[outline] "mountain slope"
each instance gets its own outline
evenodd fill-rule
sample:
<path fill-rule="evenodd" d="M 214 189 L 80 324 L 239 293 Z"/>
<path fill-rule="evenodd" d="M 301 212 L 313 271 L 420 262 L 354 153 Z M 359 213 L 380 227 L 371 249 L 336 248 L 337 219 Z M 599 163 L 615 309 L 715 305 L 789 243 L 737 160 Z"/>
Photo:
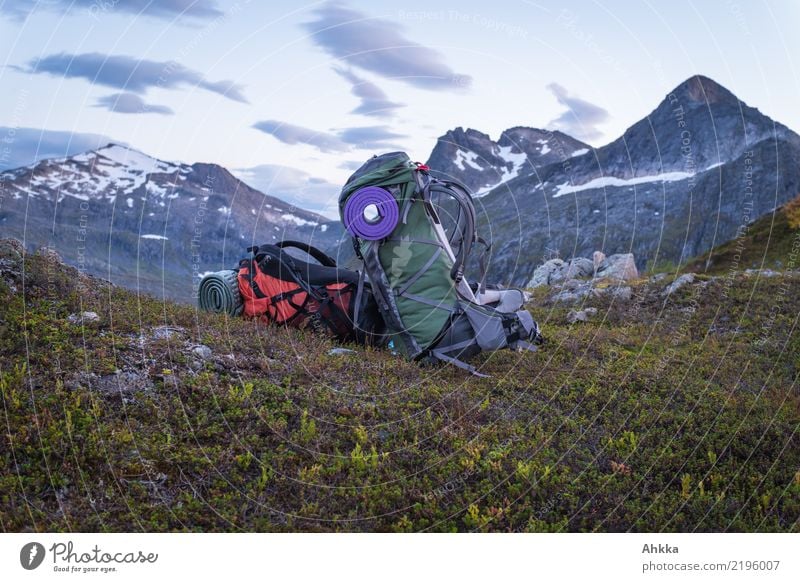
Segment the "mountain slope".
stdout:
<path fill-rule="evenodd" d="M 789 203 L 765 215 L 751 223 L 742 225 L 735 238 L 690 261 L 686 269 L 694 272 L 729 276 L 733 273 L 743 270 L 767 270 L 796 269 L 800 268 L 800 196 Z"/>
<path fill-rule="evenodd" d="M 800 138 L 792 131 L 739 100 L 733 93 L 709 78 L 697 75 L 688 79 L 667 95 L 653 112 L 630 127 L 619 138 L 587 155 L 580 156 L 570 162 L 575 178 L 569 184 L 576 185 L 603 176 L 612 176 L 624 179 L 675 172 L 694 173 L 740 158 L 751 146 L 768 139 L 785 140 L 800 144 Z M 555 166 L 548 175 L 559 174 Z"/>
<path fill-rule="evenodd" d="M 496 143 L 487 135 L 476 130 L 458 127 L 439 138 L 427 162 L 434 175 L 460 181 L 470 188 L 475 195 L 481 196 L 493 188 L 519 176 L 528 175 L 538 169 L 563 158 L 589 151 L 589 146 L 559 131 L 550 131 L 526 127 L 516 127 L 505 130 Z"/>
<path fill-rule="evenodd" d="M 482 229 L 490 234 L 494 242 L 493 274 L 497 280 L 519 284 L 532 272 L 532 268 L 552 256 L 589 256 L 597 249 L 609 254 L 633 251 L 641 268 L 658 263 L 684 261 L 734 237 L 741 223 L 752 221 L 795 197 L 800 189 L 800 136 L 738 100 L 732 93 L 705 77 L 693 77 L 675 88 L 649 116 L 630 127 L 623 136 L 605 146 L 545 167 L 534 175 L 522 176 L 492 191 L 482 199 Z"/>
<path fill-rule="evenodd" d="M 5 234 L 24 240 L 27 247 L 52 246 L 68 261 L 89 273 L 98 274 L 127 287 L 189 301 L 202 273 L 234 266 L 247 246 L 286 238 L 305 240 L 324 247 L 333 246 L 342 230 L 338 223 L 295 207 L 251 188 L 216 164 L 177 164 L 158 160 L 127 147 L 111 144 L 103 148 L 67 158 L 49 160 L 0 174 L 7 201 L 0 210 L 0 223 Z"/>

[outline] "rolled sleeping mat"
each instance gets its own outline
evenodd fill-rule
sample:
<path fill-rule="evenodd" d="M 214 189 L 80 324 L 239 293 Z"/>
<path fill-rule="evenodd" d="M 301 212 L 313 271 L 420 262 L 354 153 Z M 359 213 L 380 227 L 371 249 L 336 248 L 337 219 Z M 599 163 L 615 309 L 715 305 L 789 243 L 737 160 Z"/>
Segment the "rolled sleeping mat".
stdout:
<path fill-rule="evenodd" d="M 344 225 L 351 235 L 360 239 L 373 241 L 387 238 L 395 229 L 399 222 L 399 207 L 393 195 L 386 189 L 375 186 L 368 186 L 355 191 L 346 201 L 344 211 Z M 370 211 L 377 216 L 370 215 Z"/>
<path fill-rule="evenodd" d="M 198 304 L 200 309 L 214 313 L 226 313 L 232 316 L 239 316 L 243 309 L 243 302 L 239 291 L 237 271 L 233 270 L 224 270 L 206 275 L 201 281 L 198 290 Z"/>

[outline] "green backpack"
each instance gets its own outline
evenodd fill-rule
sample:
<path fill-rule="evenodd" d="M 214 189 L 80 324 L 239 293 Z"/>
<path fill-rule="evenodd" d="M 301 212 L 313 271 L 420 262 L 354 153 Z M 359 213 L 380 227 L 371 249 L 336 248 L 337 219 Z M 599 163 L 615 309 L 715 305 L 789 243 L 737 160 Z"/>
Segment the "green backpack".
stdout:
<path fill-rule="evenodd" d="M 477 353 L 505 348 L 534 350 L 542 340 L 538 326 L 529 312 L 522 309 L 524 294 L 518 289 L 489 288 L 485 285 L 486 257 L 490 248 L 476 233 L 474 205 L 470 193 L 463 185 L 431 177 L 426 166 L 412 162 L 404 152 L 393 152 L 374 157 L 361 166 L 348 180 L 340 195 L 339 208 L 342 221 L 352 238 L 356 255 L 362 262 L 361 276 L 368 279 L 395 349 L 410 359 L 449 362 L 480 376 L 475 368 L 464 361 Z M 463 274 L 475 244 L 482 244 L 485 248 L 480 260 L 481 272 L 478 283 L 470 285 Z M 447 229 L 440 218 L 445 212 L 449 219 Z"/>

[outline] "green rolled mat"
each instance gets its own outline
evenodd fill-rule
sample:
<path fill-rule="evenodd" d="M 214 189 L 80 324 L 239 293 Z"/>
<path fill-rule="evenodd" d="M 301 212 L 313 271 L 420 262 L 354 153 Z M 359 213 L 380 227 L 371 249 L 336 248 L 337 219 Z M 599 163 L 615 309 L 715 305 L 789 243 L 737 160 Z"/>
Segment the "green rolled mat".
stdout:
<path fill-rule="evenodd" d="M 198 291 L 198 304 L 200 309 L 214 313 L 226 313 L 232 316 L 241 314 L 244 305 L 238 287 L 237 270 L 224 270 L 207 275 L 201 280 Z"/>

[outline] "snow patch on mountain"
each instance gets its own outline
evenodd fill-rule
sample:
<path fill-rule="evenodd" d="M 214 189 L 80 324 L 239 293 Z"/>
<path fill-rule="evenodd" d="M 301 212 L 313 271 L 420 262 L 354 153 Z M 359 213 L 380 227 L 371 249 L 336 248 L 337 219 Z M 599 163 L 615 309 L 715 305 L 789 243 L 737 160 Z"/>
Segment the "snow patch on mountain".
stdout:
<path fill-rule="evenodd" d="M 483 169 L 476 161 L 478 154 L 475 152 L 470 151 L 468 152 L 461 149 L 456 150 L 456 156 L 454 162 L 461 171 L 465 170 L 465 163 L 474 169 L 479 171 L 483 171 Z"/>
<path fill-rule="evenodd" d="M 302 219 L 294 215 L 286 213 L 280 216 L 284 221 L 291 222 L 299 226 L 317 226 L 317 222 L 310 221 Z"/>
<path fill-rule="evenodd" d="M 695 174 L 686 172 L 667 172 L 655 175 L 643 176 L 627 179 L 622 179 L 611 176 L 600 177 L 579 185 L 571 185 L 568 183 L 561 184 L 556 187 L 556 193 L 551 197 L 556 198 L 561 196 L 586 190 L 613 187 L 632 187 L 640 184 L 656 182 L 670 182 L 684 180 L 692 177 Z"/>
<path fill-rule="evenodd" d="M 512 153 L 513 146 L 498 146 L 498 156 L 512 165 L 511 169 L 504 168 L 504 174 L 502 175 L 500 183 L 513 179 L 519 175 L 519 171 L 528 159 L 527 155 L 523 152 L 516 153 Z"/>
<path fill-rule="evenodd" d="M 150 173 L 159 172 L 170 173 L 181 168 L 180 166 L 159 160 L 145 154 L 134 149 L 114 144 L 109 144 L 111 145 L 95 150 L 99 157 L 96 163 L 124 168 L 125 173 L 135 172 Z M 112 164 L 106 162 L 111 160 Z"/>
<path fill-rule="evenodd" d="M 495 188 L 515 178 L 519 175 L 520 170 L 528 160 L 527 154 L 523 152 L 512 153 L 513 146 L 495 146 L 496 155 L 507 163 L 511 165 L 511 168 L 503 167 L 501 176 L 499 182 L 482 188 L 473 194 L 477 197 L 483 196 Z"/>

